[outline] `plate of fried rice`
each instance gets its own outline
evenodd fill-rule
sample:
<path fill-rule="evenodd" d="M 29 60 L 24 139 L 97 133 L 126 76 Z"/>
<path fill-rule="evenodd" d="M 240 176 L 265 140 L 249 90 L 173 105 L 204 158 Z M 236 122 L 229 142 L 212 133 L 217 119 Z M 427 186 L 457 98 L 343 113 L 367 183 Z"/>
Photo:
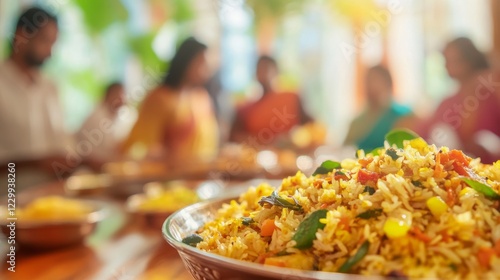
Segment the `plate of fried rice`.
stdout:
<path fill-rule="evenodd" d="M 283 180 L 279 187 L 264 183 L 250 187 L 238 197 L 208 201 L 189 206 L 170 216 L 163 225 L 163 233 L 167 241 L 176 248 L 187 267 L 195 279 L 365 279 L 392 277 L 418 279 L 500 279 L 500 161 L 490 164 L 482 164 L 479 159 L 472 159 L 461 151 L 428 144 L 422 139 L 407 131 L 397 131 L 387 136 L 384 147 L 368 153 L 358 151 L 356 159 L 346 159 L 341 162 L 326 161 L 309 177 L 300 172 Z"/>

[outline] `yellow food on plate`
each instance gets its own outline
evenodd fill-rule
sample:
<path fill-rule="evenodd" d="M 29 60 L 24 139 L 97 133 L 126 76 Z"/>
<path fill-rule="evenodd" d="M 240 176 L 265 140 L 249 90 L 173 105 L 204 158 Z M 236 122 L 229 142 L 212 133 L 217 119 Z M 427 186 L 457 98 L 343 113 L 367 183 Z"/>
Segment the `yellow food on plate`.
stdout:
<path fill-rule="evenodd" d="M 21 221 L 37 221 L 70 220 L 76 220 L 85 218 L 94 209 L 85 203 L 74 199 L 70 199 L 59 196 L 47 196 L 35 199 L 24 207 L 18 208 L 16 210 L 16 217 Z"/>
<path fill-rule="evenodd" d="M 185 238 L 183 242 L 204 251 L 240 260 L 274 266 L 320 271 L 430 279 L 500 279 L 500 160 L 492 165 L 482 164 L 479 159 L 472 159 L 460 151 L 428 144 L 422 139 L 403 131 L 389 134 L 384 147 L 369 153 L 359 152 L 359 158 L 341 162 L 326 161 L 309 177 L 299 172 L 294 176 L 285 178 L 277 189 L 265 184 L 250 188 L 247 192 L 219 209 L 215 218 L 200 228 L 197 233 Z"/>
<path fill-rule="evenodd" d="M 172 212 L 191 204 L 198 202 L 199 198 L 195 191 L 181 185 L 178 185 L 173 187 L 165 189 L 157 189 L 153 191 L 146 192 L 146 198 L 138 205 L 137 209 L 140 211 L 163 212 Z"/>

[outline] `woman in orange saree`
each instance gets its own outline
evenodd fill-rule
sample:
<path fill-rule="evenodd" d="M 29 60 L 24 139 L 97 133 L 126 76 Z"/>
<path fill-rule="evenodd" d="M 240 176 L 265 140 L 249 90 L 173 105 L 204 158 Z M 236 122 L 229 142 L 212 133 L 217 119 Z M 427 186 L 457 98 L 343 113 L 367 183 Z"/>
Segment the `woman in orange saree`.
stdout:
<path fill-rule="evenodd" d="M 201 159 L 209 160 L 216 155 L 218 146 L 218 128 L 210 98 L 203 85 L 208 78 L 209 73 L 205 54 L 207 47 L 193 38 L 188 38 L 180 46 L 170 65 L 170 68 L 162 84 L 148 94 L 140 107 L 138 119 L 129 136 L 123 144 L 123 150 L 133 156 L 138 154 L 165 157 L 172 161 L 185 161 Z"/>

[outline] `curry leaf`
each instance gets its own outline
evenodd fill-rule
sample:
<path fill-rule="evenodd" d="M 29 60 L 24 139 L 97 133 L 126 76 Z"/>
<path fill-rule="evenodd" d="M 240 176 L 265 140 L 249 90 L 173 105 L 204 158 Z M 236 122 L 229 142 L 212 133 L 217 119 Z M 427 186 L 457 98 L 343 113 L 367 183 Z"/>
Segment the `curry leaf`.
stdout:
<path fill-rule="evenodd" d="M 196 246 L 199 242 L 203 241 L 203 238 L 200 236 L 196 234 L 192 234 L 182 239 L 182 243 L 184 243 L 190 246 L 196 247 Z"/>
<path fill-rule="evenodd" d="M 371 195 L 373 195 L 376 191 L 375 189 L 369 186 L 365 186 L 364 190 L 363 191 L 363 192 L 367 192 Z"/>
<path fill-rule="evenodd" d="M 411 181 L 412 184 L 416 187 L 423 187 L 421 182 L 419 181 Z"/>
<path fill-rule="evenodd" d="M 326 218 L 328 210 L 324 209 L 320 209 L 312 213 L 300 223 L 295 233 L 292 238 L 292 240 L 296 241 L 296 248 L 301 249 L 307 249 L 313 246 L 313 242 L 316 238 L 316 233 L 318 229 L 322 229 L 326 226 L 322 222 L 321 224 L 320 219 Z"/>
<path fill-rule="evenodd" d="M 386 155 L 390 156 L 393 160 L 397 160 L 399 157 L 396 150 L 392 148 L 390 148 L 386 150 Z"/>
<path fill-rule="evenodd" d="M 292 197 L 294 202 L 293 203 L 279 196 L 278 192 L 275 190 L 270 196 L 262 197 L 258 203 L 263 207 L 266 203 L 272 205 L 290 209 L 298 212 L 302 212 L 303 210 L 301 205 Z"/>
<path fill-rule="evenodd" d="M 468 184 L 471 188 L 482 194 L 486 197 L 490 199 L 496 200 L 500 200 L 500 195 L 493 189 L 488 184 L 479 182 L 465 177 L 461 177 L 461 180 Z"/>
<path fill-rule="evenodd" d="M 358 250 L 355 254 L 355 255 L 347 259 L 345 263 L 339 268 L 338 272 L 344 273 L 349 272 L 354 265 L 355 265 L 365 257 L 368 252 L 370 246 L 370 242 L 369 241 L 365 241 L 360 247 Z"/>
<path fill-rule="evenodd" d="M 385 137 L 386 140 L 389 144 L 391 146 L 395 144 L 398 148 L 404 148 L 403 143 L 406 140 L 410 140 L 415 139 L 420 137 L 414 132 L 410 130 L 406 129 L 397 129 L 389 132 Z"/>
<path fill-rule="evenodd" d="M 250 217 L 242 217 L 242 224 L 246 226 L 249 226 L 250 224 L 256 222 Z"/>
<path fill-rule="evenodd" d="M 371 209 L 357 215 L 356 217 L 363 219 L 369 219 L 375 217 L 376 217 L 382 214 L 383 210 L 381 209 Z"/>
<path fill-rule="evenodd" d="M 320 174 L 327 174 L 330 172 L 331 172 L 336 169 L 341 168 L 341 163 L 329 160 L 328 160 L 324 162 L 315 170 L 315 171 L 312 175 L 314 176 Z"/>

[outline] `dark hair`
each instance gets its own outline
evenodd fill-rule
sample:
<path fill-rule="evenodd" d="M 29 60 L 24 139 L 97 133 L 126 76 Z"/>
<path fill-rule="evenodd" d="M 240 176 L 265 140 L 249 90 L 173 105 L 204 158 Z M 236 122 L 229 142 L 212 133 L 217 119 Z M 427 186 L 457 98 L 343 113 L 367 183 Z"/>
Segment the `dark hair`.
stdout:
<path fill-rule="evenodd" d="M 106 99 L 108 98 L 110 94 L 112 89 L 116 87 L 123 87 L 123 86 L 122 82 L 116 81 L 114 81 L 106 86 L 104 94 L 104 99 Z"/>
<path fill-rule="evenodd" d="M 271 63 L 274 67 L 278 68 L 278 65 L 275 59 L 272 57 L 268 55 L 262 55 L 258 58 L 257 63 L 257 65 L 261 63 L 262 62 L 267 62 Z"/>
<path fill-rule="evenodd" d="M 472 41 L 472 40 L 466 37 L 459 37 L 449 42 L 446 46 L 445 50 L 451 47 L 455 47 L 461 54 L 463 59 L 475 70 L 481 70 L 489 68 L 489 63 L 486 56 L 480 51 L 477 48 Z"/>
<path fill-rule="evenodd" d="M 207 46 L 199 41 L 192 37 L 190 37 L 182 42 L 178 48 L 176 53 L 170 63 L 169 69 L 167 74 L 164 79 L 163 84 L 175 88 L 179 87 L 185 75 L 188 68 L 192 61 L 198 54 L 207 49 Z"/>
<path fill-rule="evenodd" d="M 55 16 L 43 9 L 38 7 L 33 7 L 24 11 L 18 18 L 12 40 L 11 41 L 11 51 L 15 50 L 14 49 L 16 36 L 16 32 L 22 31 L 27 33 L 22 35 L 28 39 L 32 37 L 38 30 L 49 22 L 53 22 L 57 24 L 57 20 L 56 16 Z"/>
<path fill-rule="evenodd" d="M 43 9 L 38 7 L 33 7 L 26 10 L 20 15 L 16 24 L 16 30 L 23 28 L 25 29 L 30 28 L 28 29 L 36 28 L 30 31 L 33 32 L 38 28 L 42 27 L 48 22 L 52 22 L 57 23 L 57 19 L 55 16 Z"/>
<path fill-rule="evenodd" d="M 377 65 L 368 69 L 367 74 L 368 76 L 371 72 L 372 74 L 374 73 L 378 74 L 386 83 L 388 86 L 392 88 L 393 84 L 392 76 L 391 76 L 390 72 L 385 66 L 381 65 Z"/>

